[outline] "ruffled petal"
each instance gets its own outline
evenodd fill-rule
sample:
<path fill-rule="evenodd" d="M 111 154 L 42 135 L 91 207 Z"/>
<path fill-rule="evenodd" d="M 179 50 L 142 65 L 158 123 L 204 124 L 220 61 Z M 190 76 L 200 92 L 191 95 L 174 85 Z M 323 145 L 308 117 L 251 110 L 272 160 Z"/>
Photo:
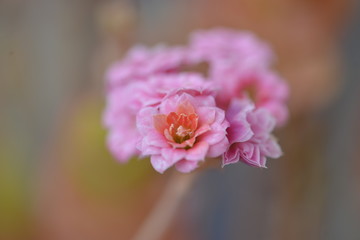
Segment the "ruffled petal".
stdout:
<path fill-rule="evenodd" d="M 204 160 L 206 155 L 209 148 L 209 144 L 208 143 L 203 141 L 203 142 L 196 143 L 193 147 L 187 150 L 186 157 L 187 160 L 197 161 Z"/>

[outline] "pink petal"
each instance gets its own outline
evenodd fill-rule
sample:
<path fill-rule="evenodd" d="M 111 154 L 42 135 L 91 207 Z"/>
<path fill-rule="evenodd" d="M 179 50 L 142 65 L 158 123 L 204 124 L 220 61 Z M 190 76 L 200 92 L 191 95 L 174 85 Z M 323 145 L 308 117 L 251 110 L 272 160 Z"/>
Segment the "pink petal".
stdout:
<path fill-rule="evenodd" d="M 216 113 L 216 112 L 215 108 L 205 107 L 200 107 L 196 109 L 196 113 L 197 113 L 199 117 L 199 121 L 201 125 L 205 124 L 210 125 L 215 121 Z"/>
<path fill-rule="evenodd" d="M 143 157 L 151 155 L 159 155 L 161 152 L 161 148 L 156 147 L 152 146 L 147 146 L 146 148 L 142 148 L 144 149 L 139 151 L 141 151 L 141 157 Z"/>
<path fill-rule="evenodd" d="M 223 154 L 222 164 L 223 168 L 225 165 L 232 164 L 239 162 L 240 155 L 239 150 L 238 144 L 232 144 L 228 150 Z"/>
<path fill-rule="evenodd" d="M 186 150 L 182 149 L 164 148 L 161 150 L 161 154 L 164 159 L 170 164 L 172 165 L 174 164 L 185 157 L 186 155 Z"/>
<path fill-rule="evenodd" d="M 282 155 L 282 151 L 281 148 L 274 137 L 271 136 L 266 142 L 262 144 L 261 149 L 262 153 L 266 156 L 272 158 L 278 158 Z"/>
<path fill-rule="evenodd" d="M 239 159 L 241 160 L 245 163 L 250 165 L 260 167 L 264 167 L 264 165 L 262 165 L 263 161 L 260 151 L 260 148 L 257 146 L 253 144 L 249 143 L 240 143 L 239 146 L 239 150 L 241 158 Z"/>
<path fill-rule="evenodd" d="M 227 138 L 225 136 L 221 141 L 215 144 L 210 146 L 207 155 L 207 157 L 212 157 L 212 158 L 221 156 L 227 149 L 229 146 L 229 142 Z"/>
<path fill-rule="evenodd" d="M 165 129 L 165 128 L 169 127 L 168 126 L 166 119 L 168 117 L 164 114 L 158 114 L 153 116 L 153 120 L 155 129 L 159 131 L 161 133 L 163 133 Z"/>
<path fill-rule="evenodd" d="M 267 158 L 265 156 L 261 156 L 260 161 L 260 167 L 264 168 L 268 168 L 266 166 Z"/>
<path fill-rule="evenodd" d="M 167 147 L 169 146 L 167 141 L 165 139 L 163 135 L 155 130 L 153 130 L 149 132 L 143 139 L 144 144 L 148 146 L 163 147 Z"/>
<path fill-rule="evenodd" d="M 240 142 L 244 142 L 250 139 L 254 134 L 251 129 L 250 124 L 246 121 L 245 117 L 241 117 L 236 121 L 232 122 L 229 128 L 228 129 L 228 136 L 230 143 Z"/>
<path fill-rule="evenodd" d="M 183 114 L 188 114 L 195 113 L 195 110 L 193 106 L 189 101 L 186 101 L 184 102 L 179 105 L 178 105 L 176 113 L 178 114 L 185 113 Z"/>
<path fill-rule="evenodd" d="M 187 150 L 186 159 L 188 160 L 197 161 L 204 160 L 206 155 L 209 148 L 209 144 L 206 142 L 199 142 L 194 145 L 194 147 L 190 148 L 191 149 Z"/>
<path fill-rule="evenodd" d="M 254 104 L 247 100 L 244 100 L 234 99 L 227 110 L 226 115 L 227 119 L 235 120 L 237 119 L 238 114 L 246 115 L 247 113 L 251 111 L 255 108 Z"/>
<path fill-rule="evenodd" d="M 155 108 L 150 107 L 146 107 L 146 108 L 141 109 L 137 115 L 136 120 L 136 124 L 138 131 L 139 129 L 140 134 L 145 135 L 150 131 L 154 129 L 153 116 L 157 114 L 159 114 L 158 113 Z"/>
<path fill-rule="evenodd" d="M 268 102 L 264 104 L 261 104 L 260 107 L 266 108 L 275 118 L 277 127 L 283 126 L 285 124 L 289 117 L 289 113 L 287 108 L 285 104 L 278 102 Z"/>
<path fill-rule="evenodd" d="M 204 134 L 203 135 L 199 137 L 200 141 L 205 141 L 209 143 L 211 145 L 215 144 L 223 140 L 226 136 L 226 131 L 224 130 L 219 130 L 215 131 L 209 131 Z"/>
<path fill-rule="evenodd" d="M 188 173 L 192 171 L 198 167 L 198 162 L 196 161 L 189 161 L 184 159 L 176 163 L 175 166 L 178 171 L 184 173 Z"/>
<path fill-rule="evenodd" d="M 168 164 L 166 160 L 160 155 L 152 155 L 151 158 L 151 163 L 154 169 L 160 173 L 162 173 L 172 165 L 170 164 Z"/>
<path fill-rule="evenodd" d="M 199 136 L 209 131 L 210 129 L 211 131 L 211 127 L 208 125 L 203 125 L 197 129 L 195 133 L 195 137 Z"/>

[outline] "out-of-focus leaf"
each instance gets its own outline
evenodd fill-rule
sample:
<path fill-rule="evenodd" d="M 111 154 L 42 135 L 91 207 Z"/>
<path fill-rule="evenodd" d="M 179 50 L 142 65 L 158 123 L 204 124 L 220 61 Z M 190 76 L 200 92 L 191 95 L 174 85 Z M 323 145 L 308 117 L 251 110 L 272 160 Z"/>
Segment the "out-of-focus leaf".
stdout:
<path fill-rule="evenodd" d="M 106 131 L 101 122 L 101 113 L 104 106 L 98 102 L 90 101 L 81 101 L 73 110 L 73 114 L 67 127 L 63 141 L 65 142 L 65 148 L 61 150 L 66 163 L 66 167 L 74 178 L 76 184 L 84 191 L 89 194 L 103 198 L 121 198 L 133 190 L 140 188 L 143 184 L 147 183 L 152 176 L 158 175 L 151 167 L 148 159 L 141 159 L 133 158 L 127 163 L 123 164 L 116 161 L 110 154 L 106 146 Z"/>

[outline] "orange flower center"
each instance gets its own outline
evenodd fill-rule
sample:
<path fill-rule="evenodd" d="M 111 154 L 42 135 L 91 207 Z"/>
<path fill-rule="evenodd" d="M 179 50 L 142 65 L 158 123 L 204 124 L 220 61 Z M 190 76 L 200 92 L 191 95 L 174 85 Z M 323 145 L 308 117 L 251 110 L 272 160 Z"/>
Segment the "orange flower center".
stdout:
<path fill-rule="evenodd" d="M 165 136 L 168 140 L 172 140 L 177 143 L 182 143 L 187 140 L 188 140 L 193 137 L 198 124 L 198 116 L 194 113 L 192 113 L 188 115 L 184 113 L 176 114 L 178 113 L 172 112 L 167 116 L 166 120 L 168 127 L 165 131 Z"/>
<path fill-rule="evenodd" d="M 171 143 L 181 144 L 188 140 L 193 138 L 197 129 L 198 127 L 198 116 L 195 112 L 193 106 L 188 102 L 179 105 L 176 112 L 170 112 L 168 115 L 164 114 L 153 115 L 154 123 L 154 127 L 165 136 L 166 139 Z M 193 139 L 193 141 L 188 142 L 185 144 L 191 147 L 195 140 Z"/>

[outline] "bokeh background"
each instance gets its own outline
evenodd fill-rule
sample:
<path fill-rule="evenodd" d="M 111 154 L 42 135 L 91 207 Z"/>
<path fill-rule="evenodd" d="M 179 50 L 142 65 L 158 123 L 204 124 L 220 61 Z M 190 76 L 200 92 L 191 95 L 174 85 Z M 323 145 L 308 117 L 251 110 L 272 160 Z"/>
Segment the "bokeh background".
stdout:
<path fill-rule="evenodd" d="M 109 154 L 104 145 L 105 131 L 101 125 L 101 114 L 104 106 L 103 73 L 109 64 L 123 55 L 133 43 L 155 44 L 161 42 L 172 44 L 183 44 L 192 30 L 219 26 L 250 30 L 271 44 L 279 57 L 275 68 L 287 79 L 292 91 L 290 102 L 291 122 L 277 133 L 285 154 L 282 158 L 268 162 L 268 170 L 257 169 L 240 164 L 222 169 L 210 169 L 199 174 L 162 239 L 187 239 L 234 239 L 299 240 L 308 239 L 345 240 L 360 239 L 360 37 L 360 5 L 354 0 L 106 0 L 0 0 L 0 240 L 69 240 L 130 239 L 161 194 L 172 173 L 157 174 L 146 161 L 133 160 L 128 165 L 119 165 Z"/>

